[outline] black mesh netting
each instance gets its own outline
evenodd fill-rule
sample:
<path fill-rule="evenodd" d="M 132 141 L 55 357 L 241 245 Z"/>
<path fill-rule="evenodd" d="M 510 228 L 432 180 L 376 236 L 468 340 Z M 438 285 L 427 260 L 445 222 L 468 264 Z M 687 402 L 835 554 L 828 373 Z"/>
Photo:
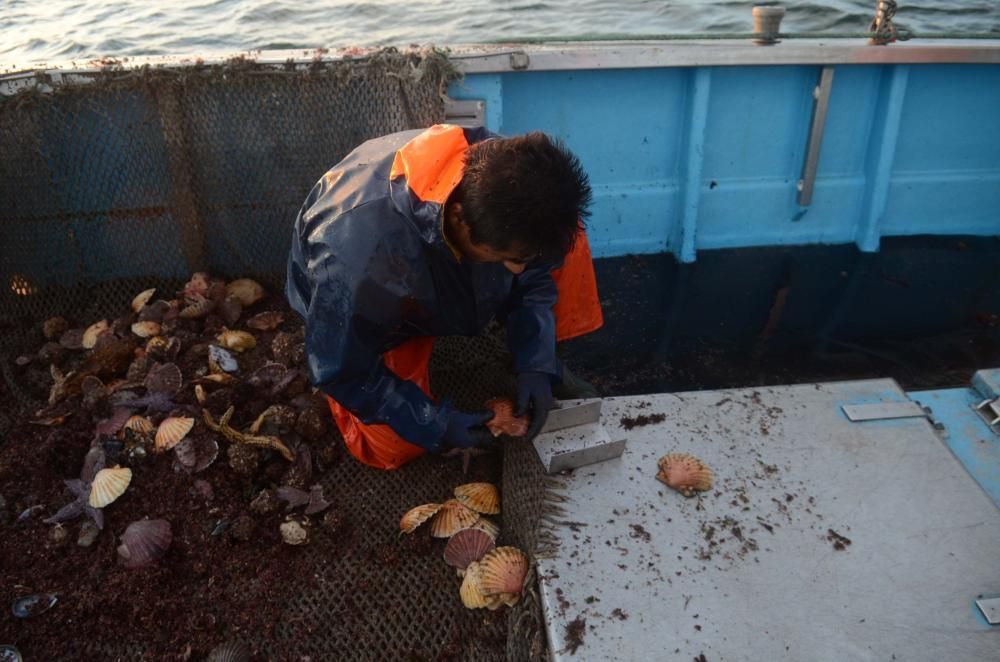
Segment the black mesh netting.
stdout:
<path fill-rule="evenodd" d="M 443 119 L 443 89 L 453 73 L 445 58 L 434 52 L 403 53 L 387 50 L 361 60 L 274 70 L 241 59 L 222 66 L 104 72 L 85 84 L 58 87 L 51 94 L 34 91 L 0 100 L 0 334 L 0 397 L 8 404 L 0 415 L 0 437 L 33 403 L 12 362 L 21 351 L 35 351 L 43 343 L 39 322 L 54 315 L 66 316 L 76 327 L 119 312 L 137 291 L 153 286 L 175 292 L 193 271 L 257 278 L 275 292 L 281 289 L 293 218 L 309 189 L 322 174 L 361 141 L 395 131 L 426 126 Z M 457 462 L 425 457 L 393 472 L 376 471 L 348 458 L 329 468 L 321 483 L 354 520 L 347 535 L 317 529 L 315 543 L 304 549 L 311 572 L 300 577 L 281 624 L 259 644 L 322 660 L 539 659 L 545 655 L 544 629 L 533 583 L 516 609 L 466 611 L 458 598 L 459 578 L 441 559 L 439 545 L 422 554 L 399 555 L 397 533 L 400 514 L 417 504 L 445 499 L 455 485 L 468 481 Z M 433 391 L 464 408 L 479 408 L 487 398 L 514 393 L 501 329 L 494 327 L 480 337 L 438 339 L 431 365 Z M 514 544 L 532 554 L 546 549 L 539 527 L 550 487 L 530 444 L 506 443 L 503 466 L 493 462 L 489 479 L 502 483 L 503 506 L 501 544 Z M 123 659 L 141 655 L 141 645 L 95 641 L 95 653 Z"/>
<path fill-rule="evenodd" d="M 219 66 L 103 71 L 83 83 L 58 85 L 52 92 L 32 90 L 0 100 L 0 324 L 0 354 L 6 358 L 24 344 L 25 321 L 60 314 L 71 318 L 115 311 L 141 287 L 175 286 L 194 271 L 254 277 L 277 290 L 283 281 L 292 221 L 308 191 L 322 174 L 362 141 L 397 131 L 428 126 L 444 119 L 443 91 L 453 72 L 445 57 L 433 51 L 399 53 L 389 49 L 358 60 L 316 64 L 306 69 L 265 67 L 241 58 Z M 16 398 L 24 394 L 8 379 L 7 387 Z"/>

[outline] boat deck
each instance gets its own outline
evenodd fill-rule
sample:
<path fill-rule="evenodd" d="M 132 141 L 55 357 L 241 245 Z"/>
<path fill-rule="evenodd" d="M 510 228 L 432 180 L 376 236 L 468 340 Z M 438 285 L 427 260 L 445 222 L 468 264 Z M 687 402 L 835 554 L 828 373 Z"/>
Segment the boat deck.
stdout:
<path fill-rule="evenodd" d="M 983 398 L 971 388 L 909 394 L 934 410 L 933 415 L 851 422 L 841 408 L 846 404 L 911 403 L 911 398 L 890 379 L 763 388 L 608 398 L 601 419 L 613 438 L 628 437 L 623 457 L 579 469 L 567 477 L 567 513 L 555 532 L 561 543 L 557 554 L 538 563 L 551 647 L 557 660 L 651 659 L 706 660 L 997 660 L 1000 631 L 990 626 L 974 604 L 977 598 L 1000 594 L 1000 513 L 995 502 L 1000 471 L 1000 442 L 969 405 Z M 668 452 L 689 452 L 703 459 L 715 472 L 716 486 L 704 495 L 686 499 L 655 479 L 658 458 Z M 985 483 L 981 487 L 960 461 L 978 452 L 972 471 Z"/>

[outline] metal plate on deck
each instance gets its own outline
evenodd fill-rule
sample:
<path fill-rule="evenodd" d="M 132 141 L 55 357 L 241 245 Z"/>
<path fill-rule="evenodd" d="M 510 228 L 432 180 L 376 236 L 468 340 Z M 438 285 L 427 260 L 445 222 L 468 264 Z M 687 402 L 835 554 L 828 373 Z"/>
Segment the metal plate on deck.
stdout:
<path fill-rule="evenodd" d="M 894 419 L 912 417 L 922 417 L 927 416 L 919 404 L 910 401 L 903 402 L 885 402 L 843 405 L 842 409 L 849 420 L 856 422 L 874 420 Z"/>
<path fill-rule="evenodd" d="M 538 435 L 533 442 L 546 472 L 550 474 L 578 468 L 621 456 L 626 444 L 624 436 L 612 439 L 601 423 L 591 423 L 561 429 Z"/>
<path fill-rule="evenodd" d="M 576 426 L 599 422 L 601 413 L 601 399 L 592 399 L 590 400 L 577 400 L 561 402 L 558 407 L 550 410 L 545 423 L 541 429 L 540 434 L 551 432 Z"/>
<path fill-rule="evenodd" d="M 630 427 L 622 458 L 582 468 L 563 478 L 566 511 L 554 531 L 560 546 L 555 556 L 537 560 L 540 588 L 554 659 L 572 662 L 615 659 L 712 660 L 826 661 L 939 660 L 970 662 L 996 658 L 1000 633 L 986 625 L 970 605 L 970 597 L 1000 594 L 996 549 L 1000 549 L 1000 511 L 961 466 L 925 418 L 902 418 L 861 426 L 843 417 L 842 403 L 902 401 L 906 395 L 890 380 L 869 381 L 605 399 L 603 419 L 610 437 L 623 436 L 620 420 L 664 416 L 663 422 Z M 657 459 L 667 452 L 690 452 L 706 462 L 716 474 L 713 490 L 687 499 L 656 480 Z"/>
<path fill-rule="evenodd" d="M 987 598 L 976 600 L 976 604 L 990 625 L 1000 625 L 1000 598 Z"/>

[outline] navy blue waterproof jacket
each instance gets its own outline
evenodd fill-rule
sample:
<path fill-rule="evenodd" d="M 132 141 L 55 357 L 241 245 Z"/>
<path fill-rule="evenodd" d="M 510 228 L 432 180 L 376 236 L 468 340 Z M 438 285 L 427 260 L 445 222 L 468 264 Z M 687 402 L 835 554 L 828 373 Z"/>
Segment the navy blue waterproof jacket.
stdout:
<path fill-rule="evenodd" d="M 312 382 L 366 424 L 385 423 L 404 439 L 431 451 L 439 449 L 452 408 L 448 403 L 436 404 L 415 384 L 401 379 L 385 367 L 381 355 L 410 339 L 423 336 L 476 335 L 495 317 L 506 319 L 508 340 L 516 372 L 537 371 L 559 377 L 561 370 L 555 356 L 555 322 L 552 308 L 558 294 L 551 273 L 554 264 L 531 264 L 516 277 L 501 264 L 459 260 L 443 238 L 441 189 L 452 190 L 437 175 L 455 171 L 457 148 L 494 137 L 483 129 L 465 129 L 443 125 L 427 130 L 402 132 L 365 142 L 324 175 L 310 193 L 296 219 L 285 290 L 291 307 L 305 318 L 308 367 Z M 428 181 L 438 194 L 427 195 Z"/>

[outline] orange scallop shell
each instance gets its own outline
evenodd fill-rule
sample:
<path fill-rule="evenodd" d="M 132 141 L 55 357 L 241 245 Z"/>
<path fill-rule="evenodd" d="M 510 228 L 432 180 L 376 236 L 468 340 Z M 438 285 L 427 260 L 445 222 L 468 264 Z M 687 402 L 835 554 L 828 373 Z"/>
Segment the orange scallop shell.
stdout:
<path fill-rule="evenodd" d="M 197 319 L 205 316 L 215 308 L 215 302 L 199 294 L 194 294 L 191 300 L 193 302 L 186 306 L 179 311 L 179 317 L 185 319 Z"/>
<path fill-rule="evenodd" d="M 217 338 L 218 341 L 224 348 L 239 352 L 256 347 L 256 340 L 254 336 L 247 332 L 241 331 L 225 330 Z"/>
<path fill-rule="evenodd" d="M 454 495 L 463 505 L 477 512 L 487 514 L 498 514 L 500 510 L 500 500 L 498 490 L 492 483 L 470 483 L 458 486 L 454 490 Z"/>
<path fill-rule="evenodd" d="M 284 319 L 284 314 L 278 311 L 267 311 L 256 315 L 249 319 L 245 324 L 249 327 L 257 330 L 270 331 L 275 329 L 283 323 Z"/>
<path fill-rule="evenodd" d="M 468 528 L 460 531 L 450 538 L 443 552 L 443 558 L 449 565 L 463 570 L 467 568 L 470 563 L 478 561 L 494 548 L 493 538 L 487 533 L 478 529 Z"/>
<path fill-rule="evenodd" d="M 691 455 L 683 453 L 670 453 L 660 458 L 658 462 L 659 470 L 656 477 L 662 482 L 687 497 L 692 497 L 695 491 L 706 491 L 712 488 L 714 475 L 710 468 L 699 459 Z"/>
<path fill-rule="evenodd" d="M 444 503 L 431 521 L 431 533 L 433 537 L 442 538 L 449 538 L 460 530 L 468 528 L 479 519 L 479 514 L 463 505 L 459 500 L 451 499 Z"/>
<path fill-rule="evenodd" d="M 226 292 L 228 296 L 233 296 L 240 300 L 242 306 L 250 306 L 264 297 L 264 290 L 262 286 L 254 280 L 247 278 L 242 278 L 232 281 L 226 285 Z"/>
<path fill-rule="evenodd" d="M 431 503 L 418 506 L 405 513 L 400 521 L 400 529 L 401 533 L 411 533 L 424 522 L 436 514 L 442 508 L 442 504 L 435 504 Z"/>
<path fill-rule="evenodd" d="M 505 546 L 497 548 L 485 555 L 479 562 L 480 586 L 481 591 L 486 595 L 503 594 L 520 596 L 528 570 L 528 560 L 524 553 L 514 547 Z"/>
<path fill-rule="evenodd" d="M 466 608 L 473 609 L 483 608 L 487 606 L 486 596 L 482 592 L 479 585 L 479 563 L 474 561 L 467 566 L 460 590 L 460 594 L 463 604 Z"/>
<path fill-rule="evenodd" d="M 159 452 L 169 450 L 175 446 L 190 432 L 194 425 L 194 419 L 185 417 L 170 417 L 163 420 L 157 429 L 154 446 L 155 450 Z"/>
<path fill-rule="evenodd" d="M 123 494 L 129 485 L 132 477 L 132 471 L 127 468 L 116 467 L 102 469 L 98 471 L 93 480 L 87 504 L 95 508 L 102 508 L 110 504 Z"/>
<path fill-rule="evenodd" d="M 514 437 L 520 437 L 525 435 L 529 426 L 529 420 L 527 416 L 515 417 L 513 401 L 505 398 L 495 398 L 486 402 L 486 407 L 494 412 L 494 417 L 485 424 L 495 437 L 503 434 Z"/>

